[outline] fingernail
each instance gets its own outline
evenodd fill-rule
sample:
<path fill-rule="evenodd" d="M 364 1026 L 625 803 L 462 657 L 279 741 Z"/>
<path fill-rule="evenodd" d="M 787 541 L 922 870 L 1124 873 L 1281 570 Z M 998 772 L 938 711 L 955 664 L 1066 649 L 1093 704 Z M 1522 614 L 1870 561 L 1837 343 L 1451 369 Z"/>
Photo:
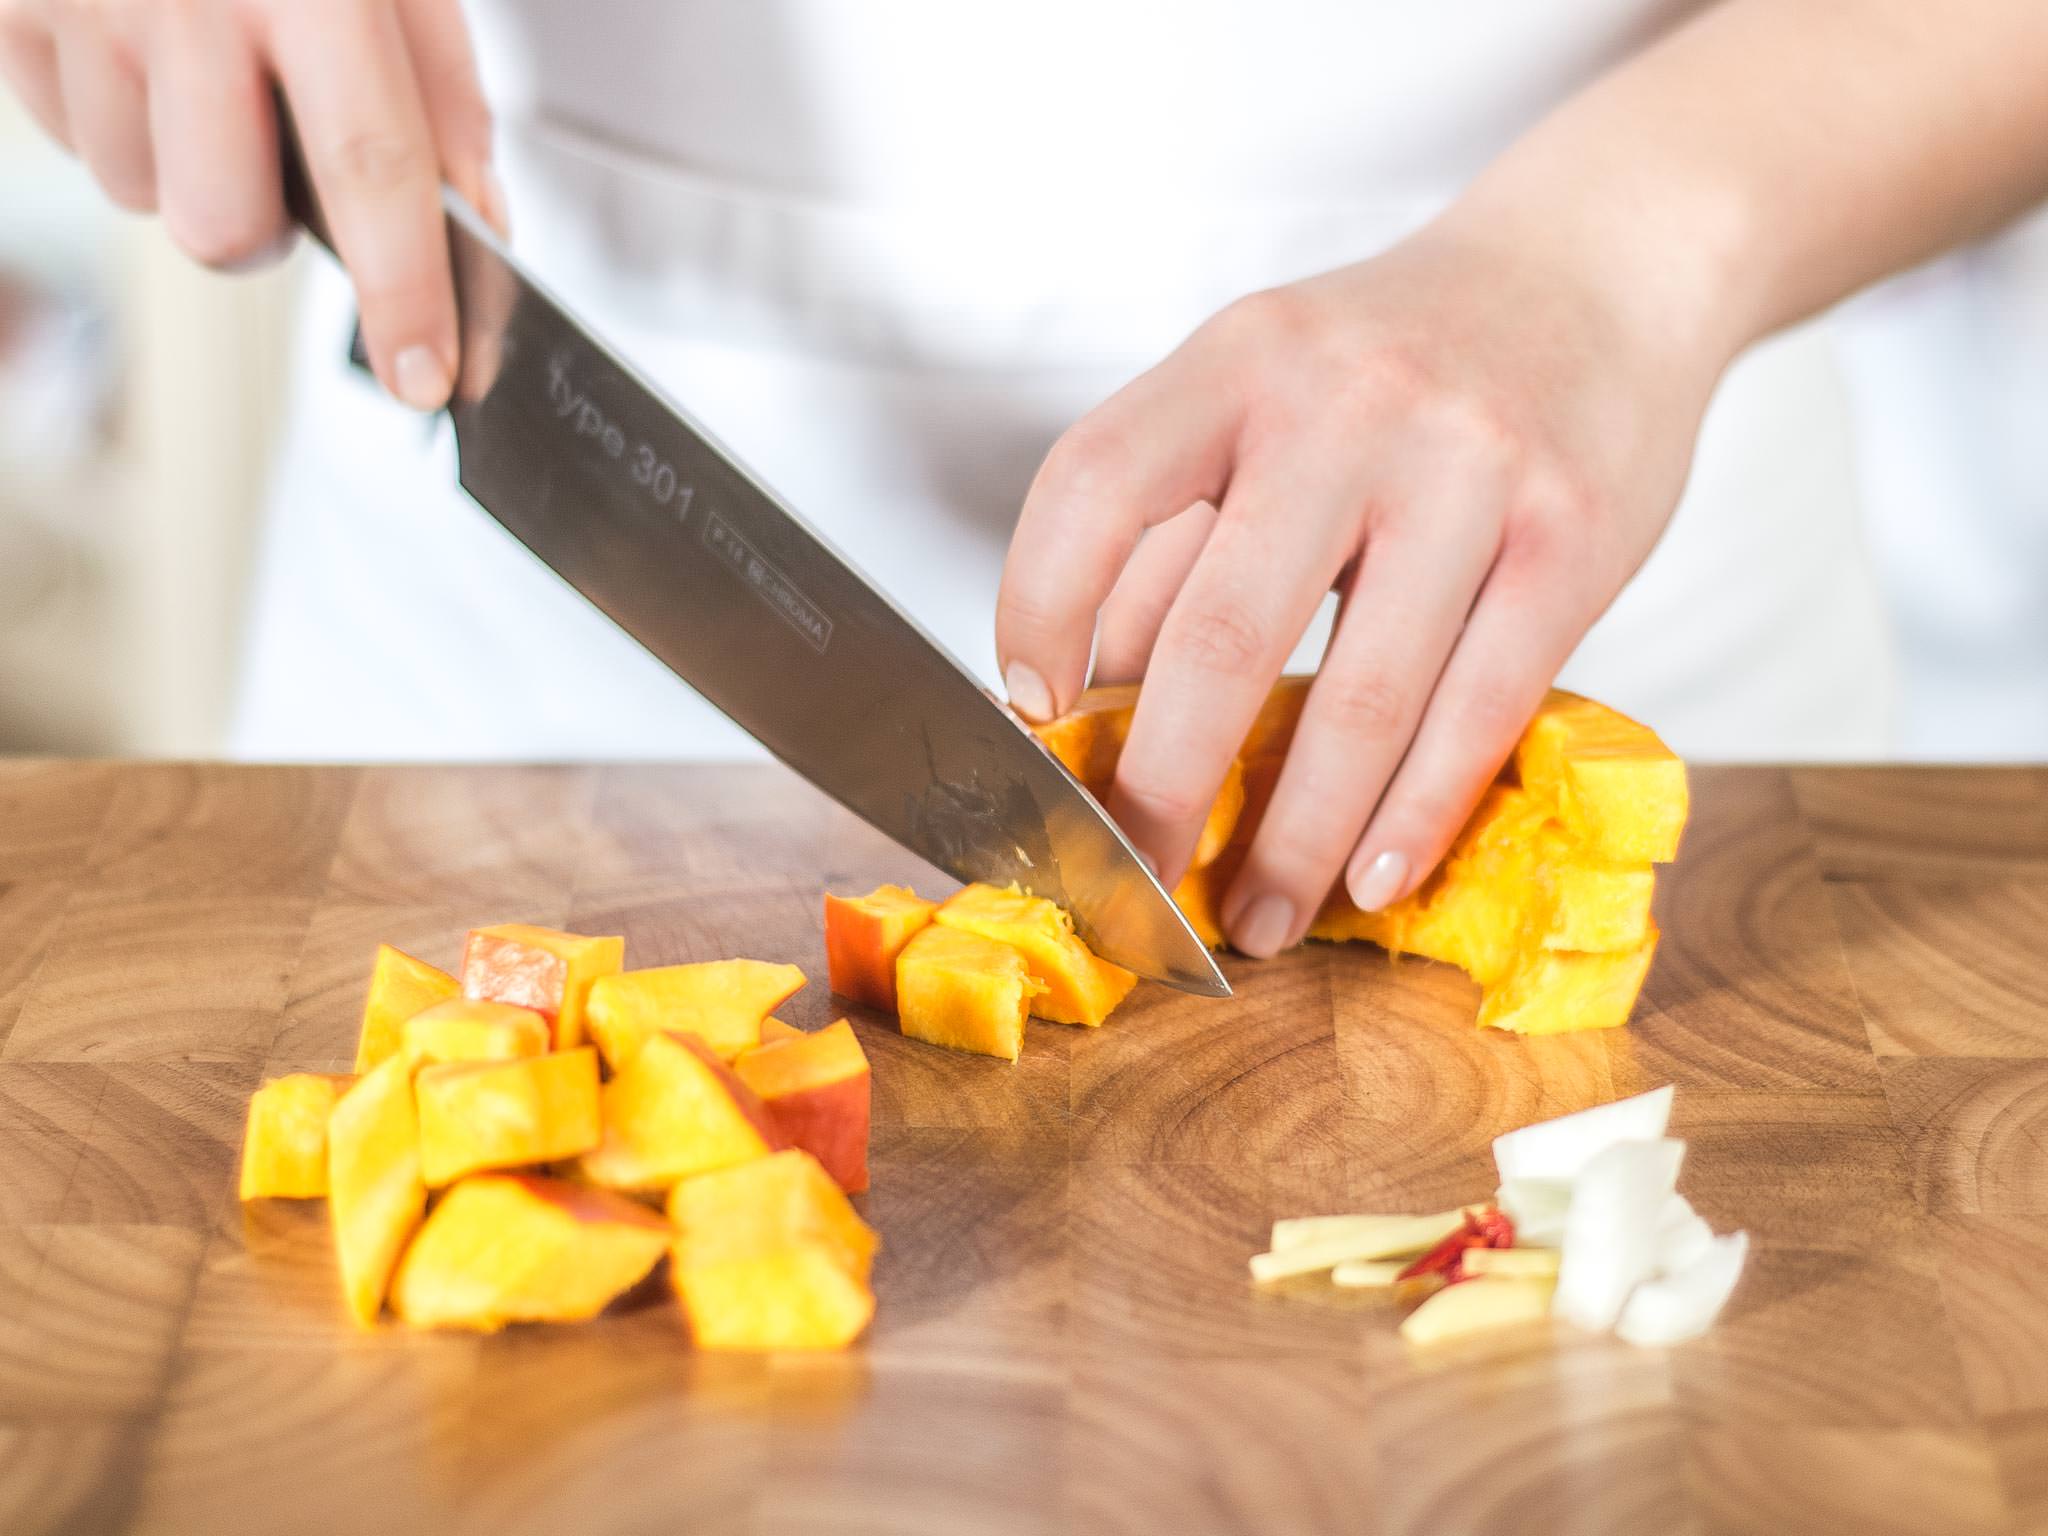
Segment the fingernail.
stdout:
<path fill-rule="evenodd" d="M 1254 900 L 1243 915 L 1233 934 L 1233 942 L 1239 950 L 1256 958 L 1266 958 L 1278 952 L 1292 937 L 1295 910 L 1286 897 L 1269 893 Z"/>
<path fill-rule="evenodd" d="M 1406 882 L 1409 870 L 1409 861 L 1403 853 L 1387 851 L 1379 854 L 1361 869 L 1354 870 L 1347 881 L 1348 891 L 1353 904 L 1362 911 L 1378 911 L 1393 902 L 1400 894 Z"/>
<path fill-rule="evenodd" d="M 481 172 L 479 180 L 483 206 L 478 210 L 503 239 L 509 240 L 510 236 L 508 203 L 503 183 L 493 167 L 486 165 Z"/>
<path fill-rule="evenodd" d="M 1054 712 L 1054 704 L 1049 688 L 1038 672 L 1025 663 L 1012 661 L 1004 673 L 1005 688 L 1012 707 L 1028 720 L 1041 721 L 1051 718 Z"/>
<path fill-rule="evenodd" d="M 421 344 L 402 350 L 396 358 L 394 370 L 398 396 L 407 404 L 423 412 L 438 410 L 446 403 L 451 388 L 448 369 L 432 350 Z"/>

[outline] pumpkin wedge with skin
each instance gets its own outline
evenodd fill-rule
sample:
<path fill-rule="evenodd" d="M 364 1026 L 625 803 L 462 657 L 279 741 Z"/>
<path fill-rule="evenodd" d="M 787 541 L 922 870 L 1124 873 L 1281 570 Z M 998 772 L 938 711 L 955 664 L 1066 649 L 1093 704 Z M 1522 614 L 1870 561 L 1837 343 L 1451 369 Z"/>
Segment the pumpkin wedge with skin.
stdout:
<path fill-rule="evenodd" d="M 416 1076 L 421 1174 L 429 1187 L 440 1188 L 472 1172 L 522 1167 L 579 1156 L 597 1147 L 601 1138 L 597 1053 L 587 1045 L 570 1051 L 499 1061 L 465 1061 L 425 1067 Z"/>
<path fill-rule="evenodd" d="M 324 1197 L 328 1192 L 328 1124 L 334 1107 L 356 1079 L 347 1076 L 302 1073 L 287 1075 L 262 1085 L 250 1099 L 239 1184 L 239 1199 Z"/>
<path fill-rule="evenodd" d="M 489 1332 L 518 1321 L 568 1322 L 589 1319 L 647 1276 L 669 1247 L 673 1233 L 668 1222 L 631 1199 L 541 1176 L 493 1174 L 462 1179 L 440 1200 L 410 1244 L 392 1282 L 391 1307 L 404 1322 L 414 1327 L 457 1327 Z"/>
<path fill-rule="evenodd" d="M 533 1010 L 503 1003 L 474 1001 L 457 997 L 425 1009 L 406 1021 L 401 1032 L 403 1046 L 416 1064 L 502 1060 L 546 1054 L 552 1034 L 546 1018 Z"/>
<path fill-rule="evenodd" d="M 356 1055 L 355 1073 L 364 1074 L 400 1049 L 404 1022 L 428 1007 L 460 995 L 462 989 L 456 978 L 391 946 L 378 945 L 365 1004 Z"/>
<path fill-rule="evenodd" d="M 670 1273 L 697 1347 L 710 1350 L 825 1350 L 845 1348 L 867 1326 L 875 1306 L 868 1279 L 878 1241 L 828 1174 L 807 1152 L 793 1150 L 680 1182 L 670 1194 L 667 1211 L 676 1230 Z"/>
<path fill-rule="evenodd" d="M 907 887 L 883 885 L 864 896 L 842 897 L 827 893 L 824 898 L 824 932 L 830 989 L 838 995 L 894 1015 L 897 1010 L 895 963 L 910 939 L 930 922 L 939 904 L 919 897 Z"/>
<path fill-rule="evenodd" d="M 420 1173 L 417 1119 L 410 1062 L 400 1051 L 360 1078 L 340 1099 L 328 1120 L 329 1208 L 345 1303 L 352 1319 L 364 1329 L 375 1325 L 393 1269 L 423 1215 L 428 1192 Z"/>
<path fill-rule="evenodd" d="M 844 1191 L 855 1194 L 869 1188 L 867 1157 L 871 1111 L 871 1068 L 850 1023 L 843 1018 L 823 1030 L 764 1044 L 741 1055 L 733 1065 L 737 1074 L 757 1094 L 790 1146 L 809 1152 Z"/>
<path fill-rule="evenodd" d="M 592 989 L 587 1017 L 590 1031 L 614 1073 L 628 1068 L 646 1040 L 661 1031 L 694 1035 L 725 1061 L 760 1042 L 762 1020 L 807 983 L 799 967 L 743 958 L 627 971 L 601 979 Z"/>
<path fill-rule="evenodd" d="M 593 984 L 601 977 L 617 972 L 623 967 L 624 939 L 618 936 L 586 936 L 526 924 L 506 924 L 472 930 L 465 941 L 461 991 L 466 998 L 507 1003 L 539 1011 L 550 1022 L 553 1049 L 566 1051 L 583 1043 L 585 1002 Z"/>
<path fill-rule="evenodd" d="M 1017 1061 L 1032 1001 L 1043 989 L 1022 955 L 1009 946 L 954 926 L 935 922 L 916 934 L 897 959 L 898 1026 L 905 1036 L 956 1049 Z"/>
<path fill-rule="evenodd" d="M 582 1176 L 599 1187 L 627 1192 L 665 1192 L 680 1179 L 767 1156 L 785 1146 L 784 1136 L 754 1092 L 696 1036 L 661 1032 L 648 1039 L 629 1064 L 602 1087 L 601 1102 L 602 1140 L 577 1165 Z"/>
<path fill-rule="evenodd" d="M 961 889 L 940 906 L 934 921 L 1004 944 L 1020 953 L 1041 990 L 1029 1003 L 1031 1014 L 1054 1022 L 1098 1027 L 1136 984 L 1136 975 L 1095 956 L 1074 933 L 1070 916 L 1048 899 L 1026 894 L 1013 885 L 1006 889 L 976 882 Z"/>

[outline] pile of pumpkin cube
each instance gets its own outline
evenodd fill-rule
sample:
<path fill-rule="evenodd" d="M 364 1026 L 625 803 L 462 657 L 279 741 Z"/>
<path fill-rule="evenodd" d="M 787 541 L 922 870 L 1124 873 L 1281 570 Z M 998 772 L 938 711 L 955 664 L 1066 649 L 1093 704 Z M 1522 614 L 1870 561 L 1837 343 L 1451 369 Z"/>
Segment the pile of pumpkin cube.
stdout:
<path fill-rule="evenodd" d="M 875 1308 L 868 1277 L 878 1241 L 846 1197 L 867 1187 L 870 1067 L 848 1022 L 805 1034 L 772 1015 L 806 980 L 798 967 L 741 959 L 625 971 L 623 940 L 507 924 L 469 933 L 458 978 L 386 945 L 376 955 L 352 1077 L 296 1073 L 260 1087 L 250 1107 L 241 1177 L 241 1198 L 327 1198 L 345 1305 L 358 1325 L 373 1326 L 386 1304 L 407 1325 L 495 1330 L 510 1322 L 587 1320 L 646 1279 L 664 1258 L 696 1345 L 707 1349 L 843 1348 L 863 1331 Z"/>
<path fill-rule="evenodd" d="M 1069 914 L 1051 901 L 1019 890 L 977 883 L 968 885 L 942 903 L 922 899 L 909 889 L 888 884 L 859 897 L 825 896 L 824 922 L 831 990 L 895 1017 L 903 1034 L 932 1044 L 1017 1061 L 1028 1018 L 1093 1027 L 1101 1025 L 1136 984 L 1134 974 L 1094 955 L 1076 934 Z"/>

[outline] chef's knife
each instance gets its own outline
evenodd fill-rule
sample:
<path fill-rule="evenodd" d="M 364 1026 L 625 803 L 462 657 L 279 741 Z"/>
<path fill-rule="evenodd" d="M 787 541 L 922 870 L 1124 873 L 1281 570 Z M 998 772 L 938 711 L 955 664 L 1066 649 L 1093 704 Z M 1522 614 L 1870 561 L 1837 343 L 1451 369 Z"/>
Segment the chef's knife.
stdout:
<path fill-rule="evenodd" d="M 960 880 L 1018 884 L 1067 908 L 1090 948 L 1128 969 L 1192 993 L 1226 997 L 1231 989 L 1185 918 L 1098 803 L 1005 707 L 712 436 L 601 342 L 527 274 L 483 221 L 453 192 L 443 192 L 463 345 L 452 405 L 462 487 L 540 560 L 785 763 L 884 833 Z M 286 133 L 287 181 L 295 214 L 326 245 L 325 225 Z"/>

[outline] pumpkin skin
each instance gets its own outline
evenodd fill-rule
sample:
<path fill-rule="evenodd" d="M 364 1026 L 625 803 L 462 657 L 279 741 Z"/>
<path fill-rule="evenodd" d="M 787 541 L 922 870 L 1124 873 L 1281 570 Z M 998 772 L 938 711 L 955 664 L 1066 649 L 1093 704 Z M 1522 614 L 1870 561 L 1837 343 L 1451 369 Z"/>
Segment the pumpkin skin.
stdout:
<path fill-rule="evenodd" d="M 1359 912 L 1339 885 L 1309 928 L 1309 939 L 1363 941 L 1459 966 L 1482 988 L 1480 1023 L 1527 1034 L 1614 1027 L 1628 1018 L 1655 951 L 1653 864 L 1674 858 L 1690 805 L 1684 763 L 1645 726 L 1586 698 L 1552 689 L 1497 782 L 1487 791 L 1437 869 L 1411 895 L 1379 912 Z M 1173 894 L 1195 930 L 1212 948 L 1223 945 L 1219 905 L 1244 858 L 1271 795 L 1312 679 L 1292 675 L 1277 682 L 1255 720 L 1203 834 L 1226 822 L 1231 829 L 1225 845 L 1192 867 Z M 1098 798 L 1107 797 L 1136 702 L 1136 684 L 1088 691 L 1072 711 L 1039 730 L 1047 746 Z"/>
<path fill-rule="evenodd" d="M 939 904 L 919 897 L 907 887 L 884 885 L 862 897 L 842 897 L 827 893 L 824 898 L 824 930 L 830 988 L 834 993 L 892 1015 L 897 1012 L 896 962 L 906 944 L 932 920 Z"/>
<path fill-rule="evenodd" d="M 736 1075 L 755 1092 L 790 1145 L 811 1153 L 846 1193 L 859 1193 L 870 1187 L 867 1154 L 871 1115 L 871 1069 L 848 1020 L 842 1019 L 810 1035 L 781 1026 L 788 1033 L 741 1054 L 733 1064 Z"/>

